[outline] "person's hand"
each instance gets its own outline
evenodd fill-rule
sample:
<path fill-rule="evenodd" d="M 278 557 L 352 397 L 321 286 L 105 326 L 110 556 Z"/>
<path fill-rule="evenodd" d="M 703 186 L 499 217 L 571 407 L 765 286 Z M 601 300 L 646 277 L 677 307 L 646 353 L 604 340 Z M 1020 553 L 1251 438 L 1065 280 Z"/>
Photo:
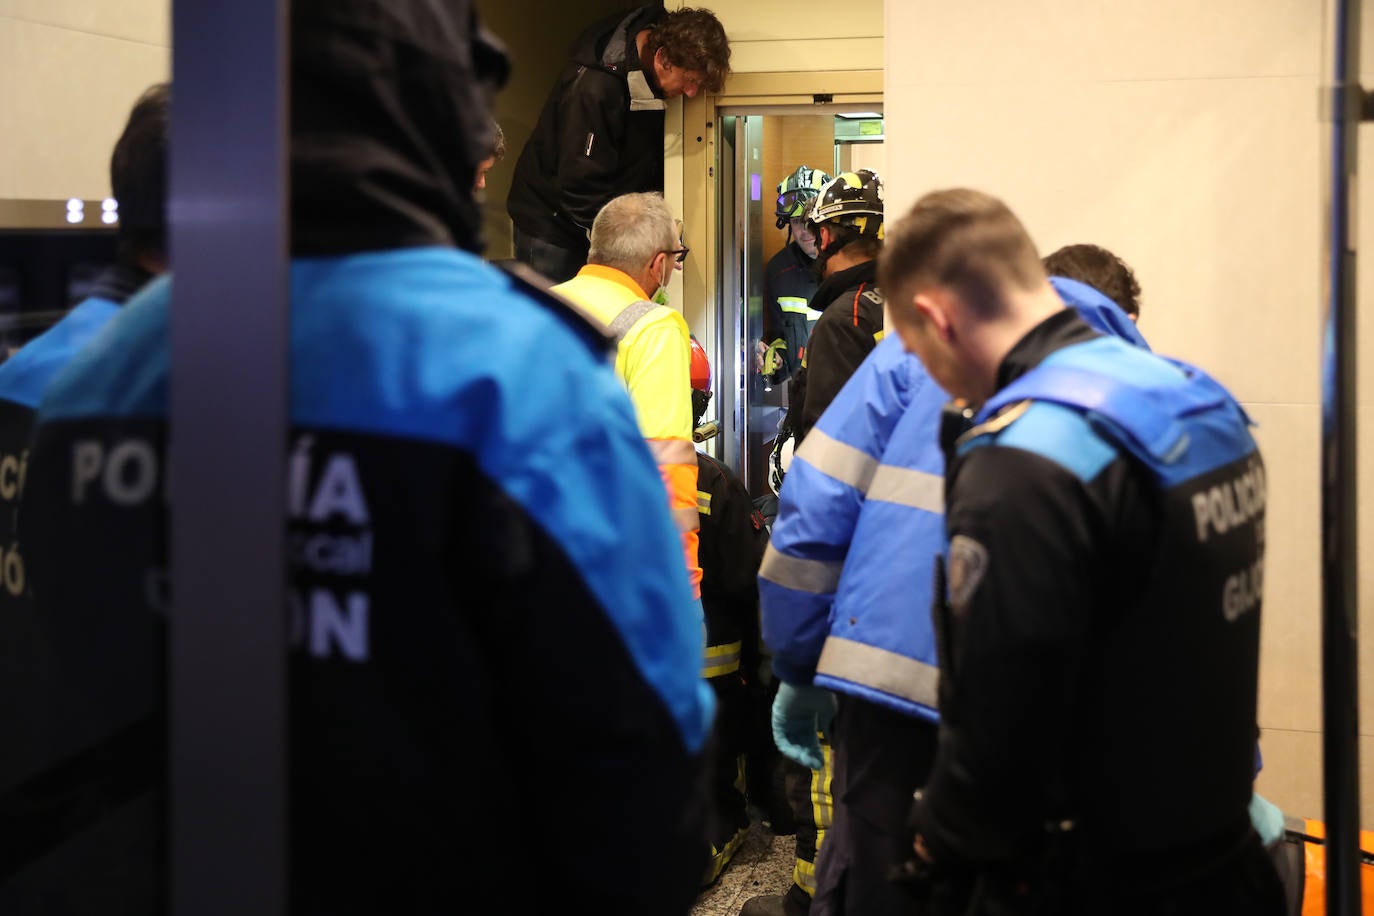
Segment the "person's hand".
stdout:
<path fill-rule="evenodd" d="M 919 834 L 914 837 L 913 848 L 916 855 L 922 862 L 929 864 L 933 864 L 934 860 L 929 851 L 925 845 L 923 837 Z"/>
<path fill-rule="evenodd" d="M 772 707 L 771 722 L 774 739 L 779 751 L 787 757 L 813 770 L 824 769 L 825 761 L 817 733 L 828 731 L 835 713 L 835 698 L 829 691 L 819 687 L 790 685 L 784 682 L 780 686 Z"/>
<path fill-rule="evenodd" d="M 760 340 L 760 354 L 758 359 L 759 371 L 766 377 L 776 377 L 784 365 L 784 354 L 787 350 L 787 345 L 785 339 L 779 338 L 766 345 Z"/>

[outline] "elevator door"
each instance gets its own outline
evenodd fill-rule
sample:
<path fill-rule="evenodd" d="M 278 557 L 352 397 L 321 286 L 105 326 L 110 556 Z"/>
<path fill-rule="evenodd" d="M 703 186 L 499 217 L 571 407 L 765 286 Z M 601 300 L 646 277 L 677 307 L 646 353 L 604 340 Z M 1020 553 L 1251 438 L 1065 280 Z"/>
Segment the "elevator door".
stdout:
<path fill-rule="evenodd" d="M 777 226 L 777 185 L 803 164 L 832 176 L 839 169 L 872 168 L 881 174 L 882 152 L 881 114 L 875 111 L 843 112 L 806 108 L 726 113 L 719 120 L 718 202 L 717 325 L 720 331 L 716 364 L 731 368 L 720 376 L 717 409 L 722 431 L 721 457 L 737 470 L 754 497 L 769 493 L 769 457 L 775 446 L 779 424 L 789 407 L 788 378 L 766 378 L 760 370 L 760 349 L 779 336 L 778 315 L 784 307 L 792 313 L 790 320 L 805 319 L 805 328 L 813 327 L 819 311 L 798 308 L 794 294 L 768 318 L 768 301 L 780 295 L 765 282 L 768 264 L 777 255 L 792 268 L 791 284 L 810 269 L 797 266 L 795 252 L 783 253 L 792 239 L 789 226 Z M 790 459 L 790 443 L 782 449 L 784 467 Z M 791 354 L 798 363 L 805 351 Z M 867 125 L 859 135 L 860 119 Z"/>

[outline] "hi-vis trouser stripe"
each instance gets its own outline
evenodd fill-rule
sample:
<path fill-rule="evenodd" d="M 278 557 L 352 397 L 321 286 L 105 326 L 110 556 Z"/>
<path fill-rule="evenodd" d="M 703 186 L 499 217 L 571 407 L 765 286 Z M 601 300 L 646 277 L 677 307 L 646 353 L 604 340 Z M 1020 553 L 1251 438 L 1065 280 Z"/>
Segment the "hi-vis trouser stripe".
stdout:
<path fill-rule="evenodd" d="M 708 679 L 737 672 L 741 662 L 742 641 L 737 641 L 732 643 L 706 647 L 701 675 L 703 679 Z"/>
<path fill-rule="evenodd" d="M 712 494 L 706 491 L 697 490 L 697 510 L 700 515 L 705 515 L 709 516 L 711 513 L 711 506 Z"/>
<path fill-rule="evenodd" d="M 788 297 L 778 296 L 777 301 L 782 311 L 806 315 L 810 312 L 807 299 L 799 297 Z"/>
<path fill-rule="evenodd" d="M 811 771 L 811 796 L 812 811 L 817 832 L 815 848 L 817 860 L 828 829 L 833 821 L 832 775 L 834 766 L 833 751 L 829 743 L 822 741 L 821 746 L 825 763 L 823 769 Z M 794 867 L 794 882 L 809 895 L 814 896 L 816 889 L 815 862 L 797 858 Z"/>

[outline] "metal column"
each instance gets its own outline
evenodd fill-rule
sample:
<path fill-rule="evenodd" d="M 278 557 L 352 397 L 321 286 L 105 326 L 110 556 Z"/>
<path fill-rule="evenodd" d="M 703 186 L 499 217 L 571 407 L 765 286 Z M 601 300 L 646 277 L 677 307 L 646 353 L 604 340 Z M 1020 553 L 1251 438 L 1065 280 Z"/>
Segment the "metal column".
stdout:
<path fill-rule="evenodd" d="M 1358 614 L 1356 367 L 1356 259 L 1354 225 L 1357 213 L 1354 198 L 1359 124 L 1363 117 L 1364 93 L 1359 84 L 1360 0 L 1335 0 L 1333 71 L 1330 92 L 1330 199 L 1327 214 L 1326 287 L 1328 310 L 1323 339 L 1322 544 L 1323 602 L 1322 634 L 1324 777 L 1326 835 L 1326 912 L 1332 916 L 1360 914 L 1358 690 L 1357 624 Z"/>
<path fill-rule="evenodd" d="M 172 911 L 179 916 L 278 916 L 287 910 L 285 467 L 287 422 L 287 212 L 287 0 L 237 0 L 225 3 L 173 0 L 173 105 L 171 139 L 171 252 L 175 275 L 172 304 L 169 456 L 172 621 L 169 630 L 171 787 L 169 855 Z"/>

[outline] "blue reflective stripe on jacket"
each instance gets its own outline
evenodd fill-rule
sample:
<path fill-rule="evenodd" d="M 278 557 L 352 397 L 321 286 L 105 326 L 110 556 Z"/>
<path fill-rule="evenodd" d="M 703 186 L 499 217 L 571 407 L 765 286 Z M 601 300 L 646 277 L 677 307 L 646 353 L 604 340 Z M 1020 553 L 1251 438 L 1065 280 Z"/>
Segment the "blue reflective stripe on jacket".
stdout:
<path fill-rule="evenodd" d="M 105 299 L 92 297 L 83 301 L 52 326 L 26 344 L 0 366 L 0 398 L 31 408 L 36 408 L 49 382 L 119 310 L 120 304 Z"/>
<path fill-rule="evenodd" d="M 764 637 L 780 679 L 794 683 L 814 682 L 919 718 L 936 719 L 936 649 L 929 611 L 935 556 L 945 549 L 941 482 L 944 466 L 938 434 L 941 411 L 948 397 L 893 335 L 882 341 L 840 392 L 794 460 L 783 485 L 769 552 L 759 578 Z M 1109 299 L 1085 284 L 1057 277 L 1050 280 L 1062 299 L 1096 330 L 1122 336 L 1148 350 L 1133 322 Z M 812 443 L 816 432 L 873 460 L 871 473 L 858 484 L 842 482 L 818 468 L 807 453 L 828 451 Z M 831 589 L 790 588 L 807 572 L 824 582 L 820 563 L 843 563 Z M 846 471 L 858 462 L 844 462 Z"/>
<path fill-rule="evenodd" d="M 701 614 L 690 594 L 676 530 L 663 506 L 659 474 L 638 429 L 629 400 L 600 351 L 579 341 L 576 328 L 514 286 L 510 278 L 473 255 L 451 248 L 418 248 L 338 257 L 295 259 L 291 268 L 291 418 L 294 425 L 443 444 L 473 455 L 483 472 L 558 544 L 622 639 L 639 672 L 670 712 L 689 751 L 702 747 L 715 709 L 712 689 L 699 675 L 703 646 Z M 84 350 L 55 381 L 40 409 L 40 422 L 97 417 L 164 417 L 167 411 L 169 279 L 163 277 L 130 302 L 97 358 Z M 540 366 L 540 379 L 531 384 L 529 366 Z"/>

